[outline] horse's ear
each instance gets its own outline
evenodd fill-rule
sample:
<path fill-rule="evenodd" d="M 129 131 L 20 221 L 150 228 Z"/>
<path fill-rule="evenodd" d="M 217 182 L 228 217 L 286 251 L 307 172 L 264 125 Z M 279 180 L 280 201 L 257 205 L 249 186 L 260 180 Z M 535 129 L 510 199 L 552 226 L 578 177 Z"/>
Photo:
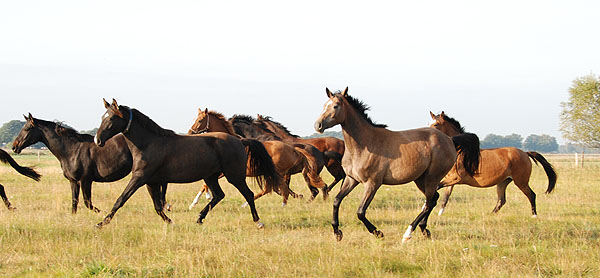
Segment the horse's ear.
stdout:
<path fill-rule="evenodd" d="M 342 96 L 347 97 L 348 93 L 348 87 L 346 87 L 342 93 Z"/>
<path fill-rule="evenodd" d="M 440 114 L 440 117 L 444 118 L 445 117 L 445 113 L 443 110 Z"/>
<path fill-rule="evenodd" d="M 110 105 L 103 97 L 103 102 L 106 109 L 107 109 L 111 106 Z"/>
<path fill-rule="evenodd" d="M 326 87 L 326 93 L 328 98 L 331 98 L 333 94 L 332 94 L 330 90 Z"/>
<path fill-rule="evenodd" d="M 112 101 L 112 105 L 117 111 L 118 109 L 118 103 L 117 102 L 113 97 Z"/>
<path fill-rule="evenodd" d="M 436 118 L 435 114 L 430 111 L 430 115 L 433 120 L 437 119 Z"/>
<path fill-rule="evenodd" d="M 208 114 L 208 108 L 205 108 L 204 113 L 207 114 Z"/>

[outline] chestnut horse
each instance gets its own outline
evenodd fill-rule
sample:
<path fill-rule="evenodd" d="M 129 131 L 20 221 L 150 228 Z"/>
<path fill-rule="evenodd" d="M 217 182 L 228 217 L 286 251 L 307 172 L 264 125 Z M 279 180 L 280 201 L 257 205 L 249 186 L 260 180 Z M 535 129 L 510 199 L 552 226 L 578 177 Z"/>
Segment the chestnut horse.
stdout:
<path fill-rule="evenodd" d="M 114 205 L 111 211 L 97 227 L 101 227 L 109 223 L 117 211 L 141 186 L 146 185 L 154 204 L 155 210 L 167 224 L 172 221 L 167 217 L 163 210 L 165 202 L 164 197 L 161 193 L 168 183 L 189 183 L 203 179 L 214 195 L 211 200 L 200 213 L 196 223 L 201 224 L 207 213 L 217 205 L 225 196 L 218 182 L 219 176 L 224 175 L 228 181 L 236 187 L 249 204 L 253 219 L 259 228 L 265 226 L 259 222 L 259 217 L 254 204 L 253 194 L 246 184 L 247 152 L 250 153 L 253 161 L 250 163 L 253 173 L 262 173 L 267 183 L 272 183 L 279 180 L 271 159 L 258 141 L 245 140 L 223 133 L 215 133 L 187 136 L 178 135 L 173 131 L 162 128 L 148 117 L 137 110 L 124 106 L 119 106 L 113 98 L 112 104 L 103 101 L 107 110 L 102 117 L 102 121 L 95 138 L 95 142 L 100 146 L 104 145 L 108 139 L 122 132 L 133 157 L 132 176 L 128 184 Z M 257 182 L 262 183 L 261 179 L 257 177 Z"/>
<path fill-rule="evenodd" d="M 537 196 L 530 187 L 529 184 L 532 168 L 531 158 L 537 165 L 538 161 L 542 166 L 548 178 L 549 182 L 546 192 L 547 194 L 552 192 L 556 184 L 557 176 L 551 164 L 540 154 L 536 152 L 525 152 L 517 148 L 511 147 L 501 147 L 503 148 L 485 149 L 481 150 L 480 166 L 476 175 L 468 175 L 459 163 L 454 167 L 442 181 L 442 186 L 447 187 L 441 202 L 441 207 L 439 215 L 443 213 L 454 186 L 457 184 L 466 184 L 474 187 L 483 188 L 491 187 L 497 185 L 497 190 L 498 200 L 493 212 L 497 213 L 506 202 L 505 193 L 507 187 L 510 182 L 514 180 L 515 185 L 526 195 L 530 202 L 533 217 L 537 216 L 535 200 Z M 440 115 L 435 115 L 430 111 L 431 120 L 430 126 L 437 129 L 450 136 L 456 136 L 464 133 L 464 129 L 459 122 L 454 119 L 449 117 L 442 111 Z"/>
<path fill-rule="evenodd" d="M 298 136 L 293 134 L 282 124 L 273 120 L 270 116 L 263 116 L 259 114 L 255 122 L 258 124 L 263 126 L 281 138 L 286 142 L 291 142 L 312 145 L 324 153 L 327 152 L 337 154 L 337 159 L 331 159 L 327 158 L 325 162 L 325 166 L 330 173 L 334 177 L 334 181 L 323 189 L 323 198 L 327 197 L 330 190 L 340 181 L 344 179 L 346 175 L 341 165 L 341 159 L 344 153 L 344 141 L 337 138 L 331 137 L 324 137 L 304 139 Z"/>
<path fill-rule="evenodd" d="M 15 153 L 19 153 L 25 148 L 38 142 L 42 142 L 59 161 L 65 178 L 70 182 L 72 193 L 72 214 L 77 213 L 80 189 L 82 191 L 85 206 L 95 212 L 101 211 L 93 206 L 91 195 L 93 182 L 112 182 L 122 179 L 131 172 L 132 162 L 132 156 L 122 135 L 118 135 L 106 142 L 106 146 L 101 148 L 94 144 L 93 135 L 81 134 L 70 128 L 62 126 L 56 123 L 35 118 L 30 113 L 25 119 L 25 124 L 14 141 L 12 148 Z"/>
<path fill-rule="evenodd" d="M 345 153 L 341 163 L 347 175 L 333 204 L 333 229 L 338 241 L 344 237 L 339 227 L 339 209 L 341 201 L 361 182 L 365 187 L 365 194 L 357 212 L 357 216 L 371 233 L 378 237 L 383 237 L 383 233 L 376 228 L 366 217 L 366 211 L 375 194 L 382 184 L 395 185 L 408 183 L 414 181 L 418 188 L 426 196 L 426 202 L 418 216 L 408 227 L 403 237 L 403 242 L 407 241 L 418 224 L 423 234 L 429 238 L 431 234 L 427 228 L 427 220 L 439 197 L 437 190 L 440 182 L 456 162 L 457 153 L 463 153 L 465 158 L 463 162 L 468 171 L 473 172 L 477 169 L 479 156 L 479 140 L 475 134 L 463 134 L 452 138 L 435 129 L 425 128 L 401 131 L 390 131 L 383 125 L 375 124 L 365 112 L 368 108 L 364 103 L 348 95 L 348 87 L 343 92 L 335 94 L 326 89 L 328 99 L 321 114 L 315 124 L 315 129 L 321 133 L 326 129 L 339 124 L 342 128 L 345 145 Z"/>
<path fill-rule="evenodd" d="M 25 167 L 21 166 L 4 150 L 0 149 L 0 162 L 6 163 L 8 164 L 19 173 L 36 181 L 39 181 L 42 176 L 30 167 Z M 12 205 L 5 194 L 4 186 L 0 183 L 0 195 L 8 210 L 14 210 L 17 208 Z"/>
<path fill-rule="evenodd" d="M 277 171 L 284 179 L 284 183 L 281 188 L 269 188 L 265 187 L 261 193 L 255 195 L 255 200 L 274 190 L 283 196 L 283 205 L 287 204 L 288 195 L 290 194 L 295 198 L 303 196 L 295 193 L 289 189 L 290 175 L 302 172 L 304 178 L 306 182 L 320 188 L 326 186 L 316 171 L 317 167 L 316 161 L 302 148 L 298 146 L 294 146 L 275 140 L 260 141 L 271 157 Z M 235 133 L 233 126 L 222 114 L 214 111 L 204 110 L 198 109 L 198 115 L 187 134 L 198 134 L 206 132 L 224 132 L 236 136 L 241 136 Z M 198 201 L 203 192 L 208 193 L 206 187 L 203 187 L 190 206 L 190 210 Z"/>

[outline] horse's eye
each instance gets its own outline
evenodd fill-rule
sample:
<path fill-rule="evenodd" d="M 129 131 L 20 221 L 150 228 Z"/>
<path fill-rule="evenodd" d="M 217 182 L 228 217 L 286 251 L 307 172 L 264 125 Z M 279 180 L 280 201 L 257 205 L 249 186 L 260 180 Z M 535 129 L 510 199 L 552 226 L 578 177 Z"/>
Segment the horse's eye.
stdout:
<path fill-rule="evenodd" d="M 339 105 L 333 105 L 335 106 L 332 108 L 337 109 L 339 108 Z"/>

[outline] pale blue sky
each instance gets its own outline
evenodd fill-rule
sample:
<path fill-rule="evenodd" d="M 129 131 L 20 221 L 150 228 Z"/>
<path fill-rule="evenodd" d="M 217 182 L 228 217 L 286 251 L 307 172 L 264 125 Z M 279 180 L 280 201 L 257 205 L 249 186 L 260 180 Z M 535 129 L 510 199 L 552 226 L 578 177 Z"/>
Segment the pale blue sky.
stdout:
<path fill-rule="evenodd" d="M 205 107 L 223 112 L 227 116 L 237 113 L 270 115 L 300 135 L 312 134 L 314 123 L 326 101 L 325 88 L 338 89 L 350 86 L 349 92 L 372 107 L 371 118 L 396 130 L 423 127 L 429 120 L 429 111 L 445 111 L 481 137 L 489 133 L 548 134 L 558 137 L 560 102 L 566 100 L 572 79 L 591 73 L 600 74 L 600 42 L 598 19 L 600 1 L 303 1 L 293 3 L 283 1 L 3 1 L 0 5 L 0 91 L 2 95 L 1 124 L 27 113 L 48 120 L 59 119 L 80 130 L 97 127 L 104 110 L 101 99 L 114 97 L 122 104 L 137 108 L 166 128 L 185 133 L 199 109 Z"/>

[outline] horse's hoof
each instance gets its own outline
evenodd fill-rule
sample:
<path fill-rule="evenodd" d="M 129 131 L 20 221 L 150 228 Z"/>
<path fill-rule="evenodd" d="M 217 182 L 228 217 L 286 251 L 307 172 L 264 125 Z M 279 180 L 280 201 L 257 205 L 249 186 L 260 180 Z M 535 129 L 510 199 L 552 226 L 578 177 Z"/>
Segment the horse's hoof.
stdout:
<path fill-rule="evenodd" d="M 202 225 L 203 223 L 201 219 L 199 219 L 195 222 L 199 225 Z"/>
<path fill-rule="evenodd" d="M 299 199 L 303 199 L 305 197 L 301 194 L 299 194 L 297 195 Z"/>
<path fill-rule="evenodd" d="M 93 210 L 96 214 L 97 213 L 101 212 L 99 209 L 94 207 Z"/>
<path fill-rule="evenodd" d="M 438 213 L 439 217 L 440 216 L 443 214 L 444 210 L 444 208 L 441 208 Z"/>
<path fill-rule="evenodd" d="M 166 224 L 169 224 L 170 225 L 174 223 L 171 219 L 167 219 L 165 220 Z"/>
<path fill-rule="evenodd" d="M 249 204 L 250 203 L 246 202 L 240 206 L 243 208 L 244 208 L 248 206 Z"/>
<path fill-rule="evenodd" d="M 263 229 L 265 225 L 261 222 L 257 222 L 257 228 L 259 229 Z"/>
<path fill-rule="evenodd" d="M 190 205 L 188 209 L 190 212 L 193 208 L 193 205 Z"/>
<path fill-rule="evenodd" d="M 284 202 L 282 202 L 281 206 L 284 207 L 288 204 Z"/>
<path fill-rule="evenodd" d="M 101 222 L 95 225 L 96 230 L 97 229 L 99 229 L 103 228 L 103 224 L 104 226 L 103 222 Z"/>
<path fill-rule="evenodd" d="M 535 215 L 530 216 L 535 219 L 536 217 L 537 219 L 537 214 L 533 214 Z"/>
<path fill-rule="evenodd" d="M 342 240 L 343 238 L 343 234 L 341 230 L 338 230 L 334 231 L 334 233 L 336 237 L 336 239 L 338 242 Z"/>
<path fill-rule="evenodd" d="M 403 244 L 409 241 L 412 237 L 410 236 L 408 237 L 404 237 L 402 238 L 402 242 Z"/>
<path fill-rule="evenodd" d="M 170 212 L 172 210 L 172 206 L 169 204 L 168 203 L 165 207 L 166 210 Z"/>
<path fill-rule="evenodd" d="M 423 235 L 428 239 L 432 238 L 431 237 L 431 234 L 429 230 L 427 229 L 426 229 L 422 231 Z"/>
<path fill-rule="evenodd" d="M 383 238 L 384 236 L 383 232 L 382 232 L 378 230 L 374 230 L 373 233 L 374 234 L 376 238 Z"/>
<path fill-rule="evenodd" d="M 212 195 L 208 193 L 206 193 L 205 196 L 206 199 L 208 200 L 212 199 Z"/>
<path fill-rule="evenodd" d="M 8 209 L 10 211 L 14 211 L 18 208 L 11 206 L 9 206 Z"/>

